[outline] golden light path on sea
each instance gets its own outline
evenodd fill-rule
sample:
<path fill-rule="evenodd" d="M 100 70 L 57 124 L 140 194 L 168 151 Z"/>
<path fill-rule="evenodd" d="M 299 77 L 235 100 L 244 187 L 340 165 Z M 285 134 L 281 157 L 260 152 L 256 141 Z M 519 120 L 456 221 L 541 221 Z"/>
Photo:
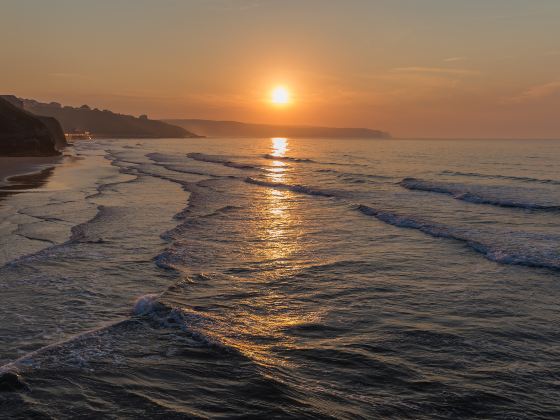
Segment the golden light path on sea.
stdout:
<path fill-rule="evenodd" d="M 280 188 L 266 188 L 263 196 L 254 209 L 256 222 L 251 236 L 255 238 L 259 245 L 253 249 L 252 258 L 259 261 L 262 268 L 269 267 L 263 271 L 265 278 L 261 279 L 253 278 L 249 281 L 256 281 L 264 286 L 302 269 L 295 256 L 301 249 L 301 226 L 303 222 L 298 215 L 301 203 L 291 190 Z M 273 345 L 289 347 L 294 345 L 282 332 L 289 327 L 315 321 L 316 313 L 304 313 L 297 309 L 281 291 L 271 288 L 261 293 L 258 297 L 251 297 L 247 299 L 244 312 L 235 318 L 243 320 L 244 329 L 249 335 L 266 337 L 262 344 L 257 345 L 238 340 L 229 343 L 262 365 L 273 365 L 286 364 L 289 362 L 270 356 L 274 353 L 269 350 L 271 337 L 280 340 Z M 289 140 L 285 138 L 270 138 L 269 156 L 273 159 L 266 169 L 266 177 L 268 182 L 276 184 L 289 184 L 289 166 L 283 159 L 289 151 Z"/>

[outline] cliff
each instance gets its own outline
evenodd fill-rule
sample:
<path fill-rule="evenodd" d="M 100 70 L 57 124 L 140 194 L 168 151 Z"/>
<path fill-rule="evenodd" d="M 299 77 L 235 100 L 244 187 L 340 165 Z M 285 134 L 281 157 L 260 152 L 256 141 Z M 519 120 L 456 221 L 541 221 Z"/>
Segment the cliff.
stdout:
<path fill-rule="evenodd" d="M 206 136 L 215 137 L 280 137 L 303 138 L 368 138 L 373 139 L 390 138 L 390 134 L 382 131 L 365 128 L 347 128 L 304 126 L 257 124 L 244 123 L 233 121 L 221 121 L 194 119 L 174 119 L 165 121 Z"/>
<path fill-rule="evenodd" d="M 37 115 L 54 118 L 60 122 L 66 133 L 89 131 L 93 137 L 102 138 L 183 138 L 198 137 L 197 135 L 182 128 L 157 120 L 152 120 L 144 115 L 138 118 L 133 116 L 114 113 L 108 110 L 91 109 L 87 104 L 77 108 L 62 105 L 54 102 L 47 104 L 28 99 L 21 99 L 25 109 Z"/>
<path fill-rule="evenodd" d="M 0 98 L 0 155 L 5 156 L 47 156 L 60 154 L 60 150 L 67 144 L 60 124 L 55 119 L 49 118 L 41 118 L 33 115 L 1 97 Z"/>
<path fill-rule="evenodd" d="M 64 132 L 61 125 L 55 118 L 38 116 L 37 118 L 46 125 L 50 132 L 53 137 L 55 144 L 55 149 L 60 150 L 68 145 Z"/>

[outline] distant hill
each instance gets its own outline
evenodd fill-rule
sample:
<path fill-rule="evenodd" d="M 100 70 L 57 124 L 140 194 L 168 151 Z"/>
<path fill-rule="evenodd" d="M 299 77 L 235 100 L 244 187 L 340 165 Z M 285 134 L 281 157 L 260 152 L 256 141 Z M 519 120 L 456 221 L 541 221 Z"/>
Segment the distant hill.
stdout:
<path fill-rule="evenodd" d="M 20 104 L 14 97 L 4 96 L 0 96 L 0 155 L 5 156 L 47 156 L 60 154 L 60 149 L 67 144 L 61 127 L 56 119 L 49 117 L 42 117 L 36 116 L 20 108 Z"/>
<path fill-rule="evenodd" d="M 223 121 L 192 119 L 172 119 L 165 121 L 201 135 L 212 137 L 280 137 L 303 138 L 369 138 L 373 139 L 390 138 L 390 134 L 385 132 L 364 128 L 341 128 L 306 126 L 274 125 L 264 124 L 255 124 L 232 121 Z"/>
<path fill-rule="evenodd" d="M 67 106 L 54 102 L 48 104 L 28 99 L 21 99 L 24 109 L 40 116 L 55 117 L 61 124 L 65 133 L 82 132 L 90 132 L 93 137 L 102 138 L 190 138 L 199 136 L 185 129 L 157 120 L 151 120 L 145 115 L 138 117 L 114 113 L 108 110 L 91 109 L 88 105 L 84 105 L 78 108 Z"/>

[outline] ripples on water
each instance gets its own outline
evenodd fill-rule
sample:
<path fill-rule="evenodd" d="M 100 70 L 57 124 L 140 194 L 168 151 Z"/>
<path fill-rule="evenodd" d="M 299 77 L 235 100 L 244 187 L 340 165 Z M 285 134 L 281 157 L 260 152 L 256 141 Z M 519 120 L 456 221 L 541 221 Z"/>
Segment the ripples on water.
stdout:
<path fill-rule="evenodd" d="M 28 389 L 0 393 L 0 416 L 171 418 L 197 417 L 434 418 L 526 418 L 560 416 L 559 284 L 560 262 L 560 175 L 556 166 L 560 156 L 559 142 L 375 141 L 309 141 L 280 139 L 254 140 L 197 140 L 109 141 L 78 145 L 79 159 L 57 168 L 44 189 L 12 196 L 0 202 L 2 263 L 0 270 L 0 371 L 19 371 Z"/>

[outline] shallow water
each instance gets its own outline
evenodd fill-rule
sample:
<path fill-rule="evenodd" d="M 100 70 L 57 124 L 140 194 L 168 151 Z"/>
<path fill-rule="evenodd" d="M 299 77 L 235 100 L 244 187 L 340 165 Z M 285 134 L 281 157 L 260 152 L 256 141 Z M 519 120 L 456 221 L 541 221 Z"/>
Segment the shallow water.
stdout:
<path fill-rule="evenodd" d="M 0 393 L 0 416 L 155 418 L 213 417 L 416 418 L 551 418 L 560 416 L 560 305 L 560 170 L 560 141 L 395 141 L 262 139 L 106 140 L 76 145 L 78 158 L 58 166 L 43 188 L 9 197 L 0 204 L 0 292 L 0 370 L 18 370 L 31 390 Z"/>

